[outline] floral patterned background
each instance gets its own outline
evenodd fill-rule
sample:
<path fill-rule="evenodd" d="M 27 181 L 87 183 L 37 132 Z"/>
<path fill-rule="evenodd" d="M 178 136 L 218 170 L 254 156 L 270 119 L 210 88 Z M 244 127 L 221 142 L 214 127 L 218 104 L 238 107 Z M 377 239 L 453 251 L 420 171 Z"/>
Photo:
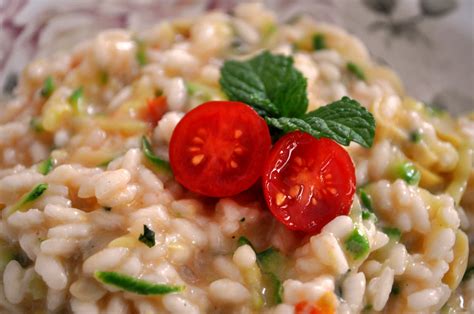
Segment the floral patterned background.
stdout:
<path fill-rule="evenodd" d="M 285 0 L 266 0 L 266 4 L 277 12 L 283 21 L 303 12 L 311 14 L 318 19 L 339 24 L 362 39 L 377 60 L 394 68 L 401 76 L 409 93 L 423 101 L 446 108 L 454 113 L 474 111 L 474 1 L 470 0 Z M 59 49 L 70 47 L 82 39 L 90 37 L 102 29 L 114 27 L 126 27 L 136 30 L 149 26 L 167 17 L 196 15 L 203 11 L 218 8 L 230 11 L 237 0 L 70 0 L 0 0 L 0 85 L 3 96 L 10 94 L 17 82 L 17 74 L 33 57 L 49 54 Z"/>

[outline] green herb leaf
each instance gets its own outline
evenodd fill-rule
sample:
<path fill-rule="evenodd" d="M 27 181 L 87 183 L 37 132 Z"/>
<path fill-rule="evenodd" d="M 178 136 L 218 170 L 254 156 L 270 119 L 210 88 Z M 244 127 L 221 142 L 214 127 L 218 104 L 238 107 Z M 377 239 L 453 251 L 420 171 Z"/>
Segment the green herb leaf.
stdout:
<path fill-rule="evenodd" d="M 39 173 L 46 175 L 54 168 L 54 161 L 51 156 L 49 158 L 45 160 L 38 164 L 37 168 Z"/>
<path fill-rule="evenodd" d="M 376 220 L 376 216 L 370 211 L 366 209 L 363 209 L 361 213 L 362 219 L 364 220 L 368 220 L 374 218 L 374 220 Z"/>
<path fill-rule="evenodd" d="M 318 33 L 313 36 L 313 49 L 316 50 L 322 50 L 327 48 L 325 40 L 325 36 L 322 34 Z"/>
<path fill-rule="evenodd" d="M 413 131 L 409 134 L 409 138 L 411 142 L 415 143 L 419 143 L 421 141 L 422 135 L 420 132 L 421 131 L 416 130 L 414 131 Z"/>
<path fill-rule="evenodd" d="M 307 81 L 300 72 L 294 67 L 292 58 L 280 55 L 274 55 L 268 52 L 264 52 L 259 55 L 247 61 L 226 61 L 221 70 L 221 76 L 220 83 L 222 88 L 229 98 L 229 99 L 243 102 L 255 108 L 265 112 L 267 116 L 276 116 L 297 117 L 302 115 L 306 112 L 308 104 L 308 100 L 306 92 Z"/>
<path fill-rule="evenodd" d="M 253 246 L 249 239 L 244 236 L 240 236 L 238 240 L 237 239 L 237 243 L 239 247 L 244 245 L 248 245 L 252 247 L 253 250 Z"/>
<path fill-rule="evenodd" d="M 368 254 L 370 247 L 367 237 L 365 236 L 359 228 L 355 228 L 345 241 L 345 247 L 352 255 L 355 260 L 359 259 L 363 257 Z"/>
<path fill-rule="evenodd" d="M 169 162 L 166 161 L 160 158 L 153 153 L 151 145 L 147 138 L 144 135 L 142 138 L 142 149 L 145 156 L 159 171 L 162 171 L 169 174 L 172 174 L 172 171 Z"/>
<path fill-rule="evenodd" d="M 80 110 L 80 103 L 83 97 L 83 89 L 81 86 L 73 91 L 68 100 L 72 107 L 73 107 L 74 111 L 79 112 Z"/>
<path fill-rule="evenodd" d="M 44 129 L 41 123 L 41 122 L 40 118 L 36 117 L 33 117 L 30 121 L 30 126 L 35 132 L 40 133 L 44 131 Z"/>
<path fill-rule="evenodd" d="M 146 245 L 151 248 L 152 247 L 155 245 L 155 232 L 149 228 L 148 227 L 147 225 L 144 225 L 144 230 L 143 234 L 140 234 L 138 240 Z"/>
<path fill-rule="evenodd" d="M 53 78 L 50 76 L 48 76 L 43 83 L 43 86 L 40 92 L 41 96 L 48 98 L 54 92 L 55 88 L 55 84 Z"/>
<path fill-rule="evenodd" d="M 348 62 L 346 65 L 348 71 L 349 71 L 359 79 L 362 80 L 366 80 L 366 77 L 363 71 L 359 66 L 352 62 Z"/>
<path fill-rule="evenodd" d="M 368 111 L 356 101 L 344 96 L 342 99 L 325 106 L 319 108 L 299 118 L 290 118 L 286 117 L 276 118 L 267 117 L 266 120 L 268 124 L 284 131 L 289 132 L 298 130 L 303 131 L 317 138 L 326 137 L 334 140 L 343 145 L 348 145 L 352 141 L 360 144 L 365 147 L 371 147 L 372 145 L 375 132 L 375 120 L 371 113 Z"/>
<path fill-rule="evenodd" d="M 398 282 L 394 282 L 391 290 L 391 295 L 399 295 L 401 291 L 400 284 L 399 286 Z"/>
<path fill-rule="evenodd" d="M 148 63 L 148 59 L 146 53 L 146 48 L 145 44 L 142 40 L 136 39 L 135 40 L 137 48 L 136 52 L 135 57 L 139 65 L 142 66 L 146 65 Z"/>
<path fill-rule="evenodd" d="M 109 75 L 107 71 L 104 70 L 99 72 L 99 81 L 101 85 L 107 85 L 109 80 Z"/>
<path fill-rule="evenodd" d="M 396 173 L 397 177 L 402 179 L 408 183 L 410 185 L 417 185 L 419 182 L 421 178 L 421 174 L 415 166 L 410 162 L 404 162 L 397 166 L 396 171 Z"/>
<path fill-rule="evenodd" d="M 401 237 L 401 232 L 398 228 L 392 227 L 386 227 L 382 228 L 382 230 L 391 240 L 395 241 L 399 241 Z"/>
<path fill-rule="evenodd" d="M 123 290 L 134 293 L 142 295 L 161 295 L 183 291 L 185 286 L 181 286 L 162 284 L 157 284 L 147 281 L 139 279 L 123 274 L 115 272 L 96 271 L 94 275 L 96 279 L 102 283 L 114 286 Z"/>
<path fill-rule="evenodd" d="M 47 189 L 49 184 L 43 183 L 40 184 L 36 185 L 30 192 L 22 197 L 16 204 L 9 208 L 7 215 L 8 216 L 17 211 L 18 210 L 22 210 L 23 207 L 39 198 Z"/>
<path fill-rule="evenodd" d="M 367 313 L 371 313 L 373 310 L 373 306 L 371 304 L 367 304 L 362 310 L 362 313 L 366 314 Z"/>
<path fill-rule="evenodd" d="M 364 189 L 360 188 L 358 190 L 361 202 L 363 206 L 371 212 L 373 212 L 372 198 L 371 197 Z"/>

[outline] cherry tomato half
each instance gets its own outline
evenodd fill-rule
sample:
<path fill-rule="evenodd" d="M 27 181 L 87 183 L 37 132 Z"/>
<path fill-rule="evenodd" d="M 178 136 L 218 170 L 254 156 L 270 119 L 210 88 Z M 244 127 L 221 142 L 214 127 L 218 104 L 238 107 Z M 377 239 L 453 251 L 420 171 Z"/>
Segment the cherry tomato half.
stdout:
<path fill-rule="evenodd" d="M 210 101 L 199 106 L 186 114 L 176 127 L 172 135 L 170 146 L 170 162 L 176 180 L 188 189 L 194 192 L 213 197 L 222 197 L 234 195 L 251 187 L 261 175 L 262 168 L 270 150 L 271 140 L 266 122 L 250 107 L 242 103 L 227 101 Z"/>
<path fill-rule="evenodd" d="M 312 233 L 317 233 L 325 225 L 335 217 L 349 212 L 355 190 L 355 170 L 351 158 L 343 148 L 335 142 L 326 138 L 317 139 L 304 132 L 297 131 L 285 135 L 275 144 L 265 164 L 262 181 L 264 194 L 268 207 L 276 218 L 290 229 Z"/>

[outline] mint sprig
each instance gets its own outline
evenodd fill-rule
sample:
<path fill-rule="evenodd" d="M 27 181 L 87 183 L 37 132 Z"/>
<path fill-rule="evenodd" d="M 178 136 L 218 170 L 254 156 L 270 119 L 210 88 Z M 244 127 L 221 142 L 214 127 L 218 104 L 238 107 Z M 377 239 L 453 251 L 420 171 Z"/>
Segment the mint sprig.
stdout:
<path fill-rule="evenodd" d="M 298 118 L 292 118 L 284 117 L 276 118 L 266 117 L 267 124 L 287 132 L 299 130 L 306 132 L 317 138 L 326 137 L 334 140 L 342 145 L 349 145 L 351 141 L 358 143 L 365 147 L 369 147 L 373 144 L 373 140 L 375 132 L 375 121 L 370 112 L 369 112 L 357 102 L 347 97 L 343 97 L 342 99 L 325 106 L 321 107 Z"/>
<path fill-rule="evenodd" d="M 263 117 L 269 125 L 286 133 L 298 130 L 306 132 L 317 138 L 326 137 L 334 140 L 343 145 L 349 145 L 351 141 L 358 143 L 365 147 L 371 147 L 375 133 L 375 120 L 370 112 L 354 100 L 346 97 L 310 112 L 306 113 L 308 105 L 308 99 L 306 91 L 307 83 L 305 78 L 293 65 L 293 58 L 279 55 L 274 55 L 266 51 L 248 61 L 226 61 L 221 70 L 220 85 L 230 99 L 243 102 L 251 106 Z"/>
<path fill-rule="evenodd" d="M 259 113 L 263 113 L 267 116 L 278 117 L 282 116 L 293 117 L 301 116 L 306 112 L 308 104 L 308 98 L 306 92 L 307 82 L 303 75 L 294 67 L 292 58 L 280 55 L 274 55 L 266 51 L 255 57 L 247 61 L 239 61 L 231 60 L 225 62 L 221 70 L 221 76 L 220 83 L 222 88 L 229 98 L 229 99 L 243 102 L 255 108 Z"/>

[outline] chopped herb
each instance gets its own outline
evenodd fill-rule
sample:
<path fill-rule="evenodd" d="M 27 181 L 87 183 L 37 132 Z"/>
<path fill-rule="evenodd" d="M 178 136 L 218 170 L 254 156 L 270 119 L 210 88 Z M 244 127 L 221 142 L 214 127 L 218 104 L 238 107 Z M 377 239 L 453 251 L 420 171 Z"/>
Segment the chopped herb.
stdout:
<path fill-rule="evenodd" d="M 313 35 L 313 49 L 316 50 L 322 50 L 327 48 L 324 35 L 320 33 Z"/>
<path fill-rule="evenodd" d="M 469 266 L 466 270 L 466 271 L 463 276 L 462 281 L 470 280 L 469 279 L 474 276 L 474 265 Z"/>
<path fill-rule="evenodd" d="M 151 145 L 147 138 L 144 135 L 142 138 L 142 149 L 145 156 L 159 171 L 162 171 L 166 173 L 171 174 L 172 172 L 169 162 L 166 161 L 160 158 L 153 153 Z"/>
<path fill-rule="evenodd" d="M 55 84 L 53 78 L 50 76 L 48 76 L 45 80 L 43 84 L 43 86 L 40 92 L 41 96 L 48 98 L 54 92 L 55 88 Z"/>
<path fill-rule="evenodd" d="M 274 55 L 266 51 L 248 61 L 238 61 L 234 60 L 226 61 L 221 69 L 220 85 L 230 100 L 242 101 L 254 108 L 266 121 L 272 128 L 287 132 L 298 130 L 306 132 L 317 138 L 324 137 L 330 138 L 344 145 L 348 145 L 352 141 L 356 142 L 365 147 L 371 147 L 375 131 L 375 121 L 371 113 L 369 112 L 355 100 L 345 97 L 340 100 L 307 113 L 308 101 L 306 90 L 307 82 L 303 75 L 294 67 L 292 58 L 280 55 Z"/>
<path fill-rule="evenodd" d="M 268 23 L 264 28 L 262 32 L 262 37 L 264 42 L 269 40 L 273 34 L 275 34 L 277 30 L 277 25 L 273 23 Z"/>
<path fill-rule="evenodd" d="M 22 197 L 16 204 L 11 207 L 7 213 L 7 217 L 18 210 L 21 210 L 23 207 L 39 198 L 47 189 L 48 188 L 48 184 L 42 183 L 37 185 L 30 191 L 30 192 Z"/>
<path fill-rule="evenodd" d="M 345 241 L 345 247 L 352 255 L 355 260 L 359 259 L 367 254 L 368 254 L 370 247 L 367 237 L 365 236 L 359 228 L 354 228 L 354 229 L 350 235 L 349 235 Z"/>
<path fill-rule="evenodd" d="M 363 209 L 361 213 L 362 218 L 363 220 L 367 220 L 371 219 L 377 222 L 377 216 L 372 212 L 366 209 Z"/>
<path fill-rule="evenodd" d="M 409 134 L 409 138 L 411 142 L 415 143 L 419 143 L 421 141 L 422 135 L 420 132 L 421 131 L 416 130 L 414 131 Z"/>
<path fill-rule="evenodd" d="M 200 100 L 204 102 L 208 101 L 212 99 L 212 91 L 210 87 L 194 82 L 188 81 L 187 80 L 186 85 L 187 91 L 189 95 L 194 96 L 198 96 Z"/>
<path fill-rule="evenodd" d="M 147 56 L 146 53 L 146 48 L 145 43 L 141 40 L 136 39 L 135 41 L 136 43 L 137 48 L 136 52 L 135 57 L 139 65 L 142 66 L 146 65 L 148 62 Z"/>
<path fill-rule="evenodd" d="M 80 103 L 83 97 L 83 89 L 81 86 L 73 91 L 68 100 L 71 105 L 76 112 L 79 112 L 80 110 Z"/>
<path fill-rule="evenodd" d="M 401 291 L 400 285 L 396 282 L 394 282 L 391 290 L 391 295 L 399 295 L 400 293 L 400 289 Z"/>
<path fill-rule="evenodd" d="M 287 133 L 293 131 L 300 130 L 310 134 L 316 138 L 324 137 L 332 139 L 342 145 L 348 145 L 353 141 L 365 147 L 371 147 L 372 145 L 375 132 L 375 120 L 371 113 L 361 106 L 358 102 L 347 97 L 343 97 L 342 99 L 327 105 L 319 108 L 300 117 L 289 118 L 285 117 L 277 118 L 265 117 L 268 124 Z"/>
<path fill-rule="evenodd" d="M 107 71 L 101 71 L 99 74 L 99 81 L 101 85 L 107 85 L 109 80 L 109 75 Z"/>
<path fill-rule="evenodd" d="M 46 175 L 53 169 L 54 165 L 54 161 L 52 157 L 49 157 L 49 158 L 45 160 L 38 164 L 37 168 L 39 173 Z"/>
<path fill-rule="evenodd" d="M 158 284 L 143 280 L 123 274 L 115 272 L 96 271 L 94 275 L 97 280 L 104 284 L 112 285 L 113 286 L 126 291 L 142 295 L 162 295 L 171 293 L 180 292 L 184 290 L 184 286 L 180 286 L 163 284 Z"/>
<path fill-rule="evenodd" d="M 348 71 L 349 71 L 359 79 L 362 80 L 367 80 L 363 71 L 359 66 L 352 62 L 348 62 L 346 65 Z"/>
<path fill-rule="evenodd" d="M 364 189 L 360 188 L 359 191 L 360 200 L 361 200 L 363 206 L 370 211 L 373 212 L 372 198 L 371 197 Z"/>
<path fill-rule="evenodd" d="M 420 182 L 421 175 L 417 168 L 410 162 L 404 162 L 399 165 L 396 169 L 396 176 L 400 178 L 407 182 L 410 185 L 416 185 Z"/>
<path fill-rule="evenodd" d="M 30 126 L 35 132 L 40 133 L 44 131 L 44 129 L 41 122 L 39 118 L 35 117 L 33 117 L 30 121 Z"/>
<path fill-rule="evenodd" d="M 284 263 L 284 259 L 280 252 L 276 249 L 272 247 L 269 248 L 259 253 L 257 253 L 257 260 L 262 270 L 266 272 L 278 273 L 281 269 L 281 265 Z"/>
<path fill-rule="evenodd" d="M 382 230 L 390 239 L 395 241 L 399 241 L 401 237 L 401 232 L 398 228 L 392 227 L 384 227 Z"/>
<path fill-rule="evenodd" d="M 373 310 L 373 306 L 371 304 L 367 304 L 362 310 L 362 313 L 369 313 Z"/>
<path fill-rule="evenodd" d="M 110 212 L 112 209 L 112 207 L 105 207 L 104 205 L 103 209 L 106 211 Z"/>
<path fill-rule="evenodd" d="M 239 247 L 244 245 L 248 245 L 252 247 L 253 249 L 253 246 L 251 242 L 244 236 L 240 236 L 237 241 L 237 243 Z"/>
<path fill-rule="evenodd" d="M 149 228 L 148 227 L 147 225 L 144 225 L 144 230 L 142 235 L 141 233 L 138 239 L 138 240 L 146 245 L 151 248 L 152 247 L 155 245 L 155 232 Z"/>

